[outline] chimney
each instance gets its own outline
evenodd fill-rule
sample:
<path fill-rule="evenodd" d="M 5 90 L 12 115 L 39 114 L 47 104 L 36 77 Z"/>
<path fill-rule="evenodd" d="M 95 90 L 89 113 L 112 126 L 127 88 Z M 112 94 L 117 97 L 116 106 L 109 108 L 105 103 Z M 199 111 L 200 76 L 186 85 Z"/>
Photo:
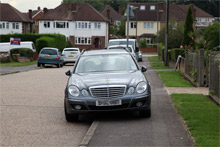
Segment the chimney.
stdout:
<path fill-rule="evenodd" d="M 39 5 L 38 10 L 40 10 L 40 6 Z"/>
<path fill-rule="evenodd" d="M 30 8 L 28 14 L 30 19 L 32 20 L 32 10 Z"/>
<path fill-rule="evenodd" d="M 119 8 L 119 12 L 118 12 L 121 16 L 122 14 L 122 6 L 120 4 Z"/>
<path fill-rule="evenodd" d="M 48 9 L 45 7 L 43 10 L 45 15 L 48 11 Z"/>
<path fill-rule="evenodd" d="M 110 10 L 108 8 L 107 13 L 107 18 L 110 22 Z"/>

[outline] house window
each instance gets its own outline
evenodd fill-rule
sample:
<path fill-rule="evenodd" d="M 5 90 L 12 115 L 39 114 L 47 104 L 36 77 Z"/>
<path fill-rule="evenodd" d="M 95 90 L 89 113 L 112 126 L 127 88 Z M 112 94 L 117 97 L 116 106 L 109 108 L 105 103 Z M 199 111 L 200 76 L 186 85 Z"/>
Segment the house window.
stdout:
<path fill-rule="evenodd" d="M 3 27 L 3 24 L 1 22 L 0 24 L 0 29 L 4 28 Z"/>
<path fill-rule="evenodd" d="M 56 22 L 56 28 L 65 28 L 65 24 L 67 23 L 63 22 Z"/>
<path fill-rule="evenodd" d="M 209 22 L 209 18 L 207 18 L 206 17 L 205 22 Z"/>
<path fill-rule="evenodd" d="M 197 22 L 201 22 L 201 18 L 196 18 Z"/>
<path fill-rule="evenodd" d="M 154 27 L 154 26 L 153 22 L 144 22 L 144 29 L 153 29 Z"/>
<path fill-rule="evenodd" d="M 85 29 L 87 29 L 87 23 L 85 23 Z"/>
<path fill-rule="evenodd" d="M 45 21 L 44 24 L 45 29 L 46 28 L 50 28 L 50 22 Z"/>
<path fill-rule="evenodd" d="M 19 29 L 19 24 L 17 23 L 13 23 L 13 29 Z"/>
<path fill-rule="evenodd" d="M 89 37 L 76 37 L 75 40 L 75 44 L 84 45 L 90 45 L 91 43 L 91 38 Z"/>
<path fill-rule="evenodd" d="M 6 29 L 9 29 L 9 23 L 6 23 Z"/>
<path fill-rule="evenodd" d="M 79 21 L 78 26 L 78 28 L 81 28 L 81 23 Z"/>
<path fill-rule="evenodd" d="M 95 23 L 94 26 L 95 29 L 101 29 L 101 23 Z"/>
<path fill-rule="evenodd" d="M 145 5 L 141 5 L 140 8 L 141 11 L 144 11 L 145 9 Z"/>
<path fill-rule="evenodd" d="M 84 29 L 85 25 L 84 27 L 84 23 L 83 21 L 81 25 L 82 29 Z"/>
<path fill-rule="evenodd" d="M 5 29 L 5 23 L 0 23 L 0 29 Z"/>
<path fill-rule="evenodd" d="M 66 25 L 67 23 L 67 28 L 69 28 L 69 23 L 67 21 Z"/>
<path fill-rule="evenodd" d="M 150 8 L 151 11 L 155 10 L 155 5 L 151 5 Z"/>
<path fill-rule="evenodd" d="M 91 29 L 91 23 L 89 23 L 88 26 L 89 29 Z"/>
<path fill-rule="evenodd" d="M 134 29 L 136 28 L 136 22 L 131 22 L 131 28 Z"/>

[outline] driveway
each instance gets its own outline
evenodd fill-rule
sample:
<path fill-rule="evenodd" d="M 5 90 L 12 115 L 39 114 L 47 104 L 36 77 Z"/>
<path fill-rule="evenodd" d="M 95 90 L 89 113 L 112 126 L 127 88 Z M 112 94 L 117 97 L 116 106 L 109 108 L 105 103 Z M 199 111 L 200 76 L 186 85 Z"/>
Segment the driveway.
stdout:
<path fill-rule="evenodd" d="M 65 66 L 62 68 L 58 68 L 52 67 L 45 68 L 38 70 L 33 70 L 26 72 L 22 72 L 14 74 L 4 75 L 0 76 L 0 81 L 1 85 L 0 90 L 0 146 L 74 146 L 78 146 L 80 142 L 86 133 L 91 123 L 90 119 L 87 117 L 85 118 L 81 117 L 81 121 L 77 123 L 67 123 L 64 116 L 63 104 L 64 102 L 64 89 L 68 78 L 65 74 L 66 70 L 74 68 L 71 66 Z"/>

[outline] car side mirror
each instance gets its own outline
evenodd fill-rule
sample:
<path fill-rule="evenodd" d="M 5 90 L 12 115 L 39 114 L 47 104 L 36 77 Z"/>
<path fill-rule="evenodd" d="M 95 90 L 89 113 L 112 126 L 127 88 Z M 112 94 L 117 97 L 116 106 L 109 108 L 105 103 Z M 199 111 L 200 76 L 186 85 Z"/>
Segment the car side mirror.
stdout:
<path fill-rule="evenodd" d="M 141 71 L 144 72 L 148 71 L 147 70 L 147 66 L 146 68 L 143 64 L 141 67 Z"/>
<path fill-rule="evenodd" d="M 139 52 L 139 48 L 137 46 L 135 49 L 135 52 Z"/>
<path fill-rule="evenodd" d="M 66 72 L 64 73 L 68 76 L 71 76 L 71 71 L 69 70 Z"/>

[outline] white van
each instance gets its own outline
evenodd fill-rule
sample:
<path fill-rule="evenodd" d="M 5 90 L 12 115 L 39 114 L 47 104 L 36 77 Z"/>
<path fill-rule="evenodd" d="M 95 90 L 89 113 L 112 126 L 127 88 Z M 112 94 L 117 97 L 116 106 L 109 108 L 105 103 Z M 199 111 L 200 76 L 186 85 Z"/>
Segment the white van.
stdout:
<path fill-rule="evenodd" d="M 123 45 L 127 45 L 127 40 L 128 39 L 110 39 L 109 41 L 109 45 L 107 46 L 119 45 L 117 46 Z M 138 53 L 139 49 L 139 47 L 138 43 L 136 39 L 129 39 L 129 44 L 128 45 L 132 45 L 133 48 L 136 53 Z"/>
<path fill-rule="evenodd" d="M 32 50 L 34 52 L 36 52 L 36 49 L 34 43 L 30 41 L 26 41 L 28 42 L 20 42 L 20 45 L 11 45 L 10 42 L 2 43 L 0 43 L 0 52 L 10 52 L 11 49 L 18 48 L 28 48 Z"/>

